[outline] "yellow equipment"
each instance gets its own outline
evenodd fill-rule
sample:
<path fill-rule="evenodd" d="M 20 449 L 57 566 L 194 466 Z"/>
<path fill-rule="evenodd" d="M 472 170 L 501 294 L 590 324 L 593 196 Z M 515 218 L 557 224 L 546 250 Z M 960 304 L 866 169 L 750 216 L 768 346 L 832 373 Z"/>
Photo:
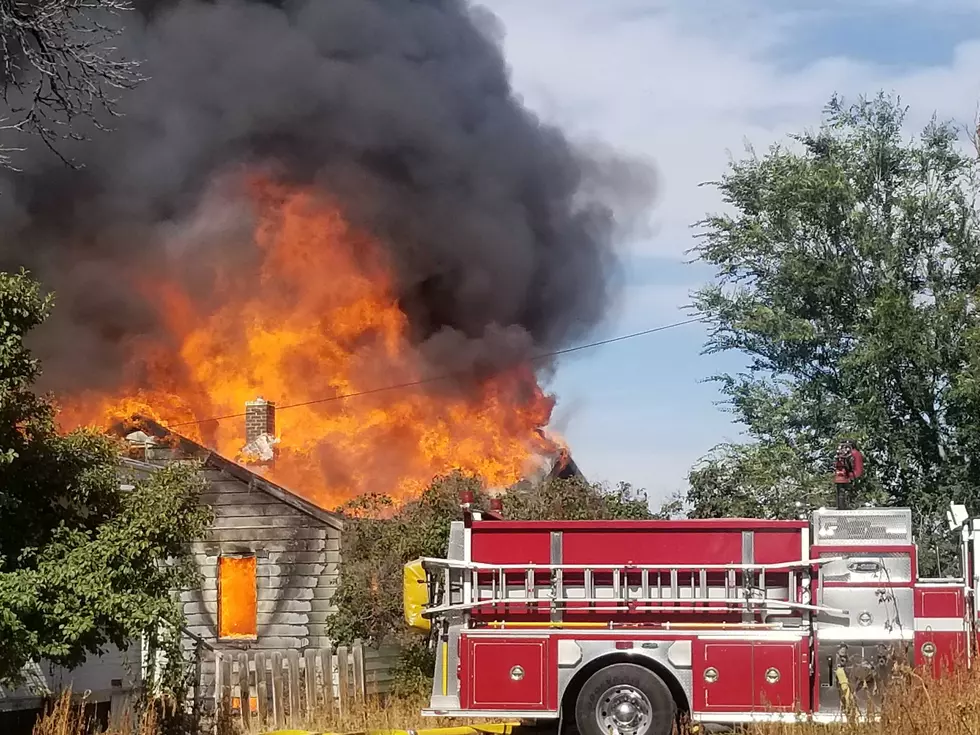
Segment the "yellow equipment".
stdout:
<path fill-rule="evenodd" d="M 405 564 L 403 571 L 403 605 L 405 621 L 411 627 L 428 632 L 431 626 L 429 619 L 423 617 L 422 613 L 429 602 L 428 586 L 421 559 Z"/>

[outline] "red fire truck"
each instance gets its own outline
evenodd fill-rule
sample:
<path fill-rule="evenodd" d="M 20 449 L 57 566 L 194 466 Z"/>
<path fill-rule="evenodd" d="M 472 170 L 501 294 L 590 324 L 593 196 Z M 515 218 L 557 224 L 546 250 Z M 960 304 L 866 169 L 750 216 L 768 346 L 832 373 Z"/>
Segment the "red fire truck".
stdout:
<path fill-rule="evenodd" d="M 477 511 L 463 498 L 463 520 L 452 523 L 447 559 L 424 558 L 405 566 L 405 614 L 409 623 L 430 632 L 438 647 L 429 715 L 574 722 L 581 735 L 658 735 L 669 733 L 676 718 L 726 725 L 804 719 L 827 722 L 844 716 L 871 717 L 897 660 L 938 673 L 961 660 L 968 666 L 975 653 L 977 622 L 976 599 L 980 525 L 962 506 L 951 506 L 947 520 L 961 542 L 961 577 L 920 579 L 910 509 L 815 510 L 809 520 L 508 521 L 498 505 L 488 513 Z"/>

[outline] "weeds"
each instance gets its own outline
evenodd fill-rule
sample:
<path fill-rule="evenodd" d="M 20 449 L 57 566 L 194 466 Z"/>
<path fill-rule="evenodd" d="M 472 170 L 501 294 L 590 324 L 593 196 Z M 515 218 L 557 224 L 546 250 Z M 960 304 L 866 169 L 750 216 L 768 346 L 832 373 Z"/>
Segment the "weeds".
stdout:
<path fill-rule="evenodd" d="M 742 731 L 750 735 L 977 735 L 980 731 L 980 671 L 959 669 L 937 681 L 910 670 L 902 671 L 884 697 L 879 721 L 871 723 L 844 722 L 829 724 L 790 723 L 752 726 Z M 429 703 L 426 694 L 405 695 L 373 699 L 347 713 L 321 713 L 305 722 L 291 723 L 289 727 L 317 732 L 355 733 L 370 730 L 413 729 L 465 725 L 468 720 L 456 719 L 422 718 L 419 711 Z M 197 735 L 189 724 L 178 719 L 166 708 L 152 708 L 107 730 L 101 728 L 66 694 L 55 702 L 34 728 L 34 735 L 92 735 L 104 733 L 108 735 Z M 217 735 L 238 735 L 243 729 L 236 712 L 218 720 Z M 253 726 L 252 732 L 269 732 L 275 728 Z"/>

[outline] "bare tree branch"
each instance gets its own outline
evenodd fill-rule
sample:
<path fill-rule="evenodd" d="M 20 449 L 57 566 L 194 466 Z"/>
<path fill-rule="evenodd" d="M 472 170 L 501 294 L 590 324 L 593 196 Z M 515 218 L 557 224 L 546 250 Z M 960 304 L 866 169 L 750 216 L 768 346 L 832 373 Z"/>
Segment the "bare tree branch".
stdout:
<path fill-rule="evenodd" d="M 141 79 L 138 61 L 115 58 L 117 49 L 108 44 L 120 33 L 121 27 L 109 24 L 120 12 L 131 10 L 130 0 L 0 0 L 0 93 L 10 112 L 0 122 L 0 136 L 16 131 L 39 137 L 50 150 L 69 166 L 75 165 L 60 149 L 60 141 L 85 139 L 83 126 L 88 125 L 105 131 L 107 118 L 118 116 L 112 91 L 134 87 Z M 12 168 L 11 153 L 21 149 L 5 143 L 0 137 L 0 167 Z"/>

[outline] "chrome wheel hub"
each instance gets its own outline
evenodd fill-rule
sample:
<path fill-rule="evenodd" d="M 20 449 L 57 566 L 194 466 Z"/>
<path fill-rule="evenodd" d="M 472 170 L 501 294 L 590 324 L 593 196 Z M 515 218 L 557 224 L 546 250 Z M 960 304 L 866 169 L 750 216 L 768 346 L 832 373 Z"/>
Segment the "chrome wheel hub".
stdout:
<path fill-rule="evenodd" d="M 652 707 L 650 701 L 642 691 L 630 685 L 618 685 L 609 689 L 600 697 L 596 707 L 596 720 L 602 730 L 610 735 L 644 735 L 649 729 L 651 723 Z"/>

